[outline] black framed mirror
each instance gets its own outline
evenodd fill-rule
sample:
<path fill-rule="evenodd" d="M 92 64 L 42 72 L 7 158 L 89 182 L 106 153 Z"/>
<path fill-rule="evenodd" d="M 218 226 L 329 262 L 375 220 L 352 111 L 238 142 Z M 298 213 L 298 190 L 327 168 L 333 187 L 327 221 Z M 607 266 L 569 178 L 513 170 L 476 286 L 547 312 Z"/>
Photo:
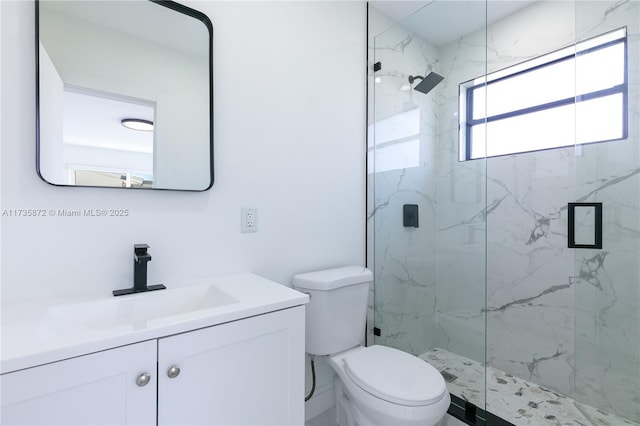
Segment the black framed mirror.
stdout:
<path fill-rule="evenodd" d="M 212 59 L 213 25 L 205 14 L 171 1 L 131 0 L 122 1 L 104 0 L 38 0 L 36 4 L 36 99 L 37 172 L 42 179 L 53 185 L 205 191 L 213 185 L 213 80 Z"/>

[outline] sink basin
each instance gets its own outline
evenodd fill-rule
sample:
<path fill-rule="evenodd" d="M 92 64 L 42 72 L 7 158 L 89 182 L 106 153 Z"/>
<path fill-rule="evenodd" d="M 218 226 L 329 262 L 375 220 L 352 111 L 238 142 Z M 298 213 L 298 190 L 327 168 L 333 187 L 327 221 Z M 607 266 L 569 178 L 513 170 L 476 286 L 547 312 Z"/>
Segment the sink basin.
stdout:
<path fill-rule="evenodd" d="M 102 299 L 93 301 L 54 306 L 47 309 L 47 319 L 65 327 L 95 329 L 107 329 L 122 326 L 132 325 L 137 328 L 147 326 L 149 321 L 218 307 L 239 302 L 235 298 L 213 285 L 201 285 L 192 287 L 156 291 Z"/>

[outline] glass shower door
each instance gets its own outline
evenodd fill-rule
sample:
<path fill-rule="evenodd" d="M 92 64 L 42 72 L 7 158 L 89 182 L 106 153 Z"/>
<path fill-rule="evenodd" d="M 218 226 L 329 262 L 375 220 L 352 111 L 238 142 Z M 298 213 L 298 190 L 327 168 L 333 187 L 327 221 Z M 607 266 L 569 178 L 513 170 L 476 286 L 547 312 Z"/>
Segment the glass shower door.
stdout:
<path fill-rule="evenodd" d="M 582 424 L 640 424 L 640 151 L 640 0 L 445 1 L 436 0 L 375 36 L 373 54 L 379 69 L 373 75 L 373 112 L 369 145 L 369 181 L 373 183 L 371 215 L 374 239 L 371 267 L 375 274 L 373 341 L 417 355 L 442 371 L 452 395 L 516 424 L 548 424 L 578 422 Z M 437 84 L 421 90 L 431 72 L 445 78 Z M 468 21 L 465 30 L 448 39 L 446 35 L 461 21 Z M 595 233 L 598 210 L 602 218 L 601 249 Z M 622 61 L 620 57 L 620 32 L 625 33 Z M 569 238 L 579 247 L 569 247 Z"/>
<path fill-rule="evenodd" d="M 576 109 L 577 136 L 589 126 L 584 123 L 597 122 L 597 129 L 612 127 L 620 130 L 621 136 L 618 140 L 576 146 L 576 178 L 575 201 L 602 203 L 602 249 L 576 249 L 575 263 L 575 403 L 594 424 L 627 424 L 625 420 L 640 423 L 640 145 L 640 1 L 624 2 L 598 1 L 577 1 L 576 6 L 576 21 L 579 42 L 603 33 L 626 32 L 625 42 L 626 54 L 596 63 L 578 61 L 576 71 L 577 89 L 596 79 L 603 79 L 610 75 L 613 80 L 608 86 L 613 103 L 608 113 L 595 117 L 590 116 L 588 108 Z M 586 215 L 584 220 L 591 225 L 593 219 Z"/>
<path fill-rule="evenodd" d="M 568 280 L 573 275 L 574 253 L 567 246 L 566 203 L 574 199 L 574 170 L 575 166 L 572 109 L 574 93 L 572 80 L 575 9 L 573 1 L 535 1 L 488 26 L 488 67 L 486 105 L 488 121 L 486 134 L 487 166 L 487 410 L 515 424 L 572 424 L 573 417 L 565 418 L 567 405 L 572 408 L 572 403 L 565 396 L 573 393 L 573 328 L 574 314 L 572 305 L 573 291 Z M 489 15 L 505 6 L 499 1 L 488 1 Z"/>

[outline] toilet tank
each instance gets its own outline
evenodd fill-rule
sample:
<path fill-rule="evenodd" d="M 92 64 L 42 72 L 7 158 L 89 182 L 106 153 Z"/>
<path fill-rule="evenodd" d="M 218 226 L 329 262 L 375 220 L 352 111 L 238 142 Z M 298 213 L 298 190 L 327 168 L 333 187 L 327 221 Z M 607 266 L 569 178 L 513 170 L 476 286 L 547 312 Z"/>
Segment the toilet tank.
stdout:
<path fill-rule="evenodd" d="M 356 346 L 361 343 L 364 338 L 369 289 L 373 279 L 373 274 L 367 268 L 350 266 L 300 274 L 293 276 L 293 288 L 310 295 L 310 300 L 306 308 L 306 352 L 315 355 L 324 355 L 337 353 Z"/>

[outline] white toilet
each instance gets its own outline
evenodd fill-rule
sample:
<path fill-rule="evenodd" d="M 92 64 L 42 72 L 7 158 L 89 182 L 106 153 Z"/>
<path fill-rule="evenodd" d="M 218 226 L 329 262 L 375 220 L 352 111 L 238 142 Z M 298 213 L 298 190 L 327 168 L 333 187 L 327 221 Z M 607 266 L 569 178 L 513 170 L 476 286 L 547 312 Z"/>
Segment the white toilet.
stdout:
<path fill-rule="evenodd" d="M 337 420 L 340 426 L 373 426 L 410 425 L 433 426 L 442 420 L 450 404 L 450 397 L 443 377 L 434 367 L 419 358 L 396 349 L 376 345 L 368 347 L 360 346 L 364 335 L 369 288 L 373 278 L 371 271 L 362 267 L 344 267 L 296 275 L 292 278 L 294 288 L 310 295 L 310 301 L 306 308 L 306 352 L 312 355 L 327 355 L 327 361 L 337 375 L 334 379 L 334 388 L 336 400 Z"/>

